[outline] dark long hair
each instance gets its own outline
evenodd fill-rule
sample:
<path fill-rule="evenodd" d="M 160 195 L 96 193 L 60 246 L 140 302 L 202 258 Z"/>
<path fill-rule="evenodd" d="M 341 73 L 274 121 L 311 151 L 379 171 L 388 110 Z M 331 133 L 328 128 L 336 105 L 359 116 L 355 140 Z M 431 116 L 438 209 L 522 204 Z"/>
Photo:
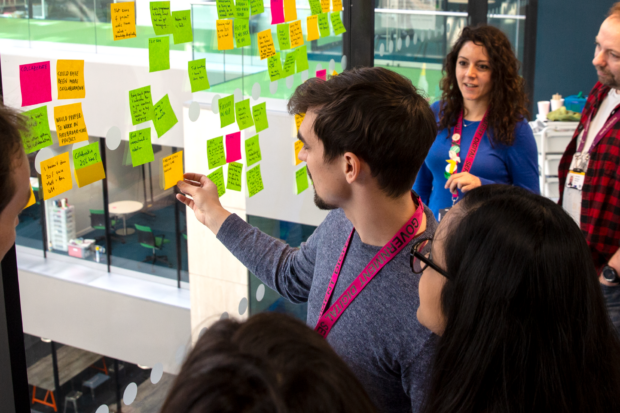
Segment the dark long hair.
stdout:
<path fill-rule="evenodd" d="M 488 124 L 488 135 L 493 141 L 507 145 L 512 145 L 515 137 L 514 133 L 517 123 L 529 116 L 525 91 L 525 81 L 519 74 L 520 63 L 512 51 L 510 42 L 504 33 L 494 27 L 490 26 L 468 27 L 463 28 L 460 36 L 445 59 L 443 69 L 444 75 L 440 83 L 442 93 L 439 128 L 443 129 L 455 127 L 460 113 L 464 108 L 462 95 L 458 86 L 456 75 L 456 67 L 459 53 L 464 44 L 470 41 L 485 48 L 488 55 L 491 69 L 492 88 L 487 118 Z"/>
<path fill-rule="evenodd" d="M 607 313 L 597 275 L 583 235 L 572 219 L 556 203 L 516 187 L 489 185 L 471 191 L 455 211 L 453 225 L 437 234 L 445 239 L 444 250 L 448 279 L 440 295 L 447 326 L 439 341 L 424 409 L 424 413 L 583 412 L 620 412 L 620 344 Z"/>

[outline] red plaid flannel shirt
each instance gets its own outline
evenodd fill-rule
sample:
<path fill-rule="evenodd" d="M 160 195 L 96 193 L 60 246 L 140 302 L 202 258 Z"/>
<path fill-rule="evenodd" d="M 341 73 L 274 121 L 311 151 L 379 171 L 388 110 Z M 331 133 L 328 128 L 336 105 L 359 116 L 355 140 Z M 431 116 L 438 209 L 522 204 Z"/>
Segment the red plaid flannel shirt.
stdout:
<path fill-rule="evenodd" d="M 585 177 L 582 193 L 582 205 L 580 221 L 580 227 L 585 236 L 598 272 L 605 265 L 620 246 L 620 123 L 618 121 L 591 151 L 589 164 Z M 581 121 L 564 153 L 560 162 L 558 174 L 559 178 L 560 204 L 561 205 L 566 180 L 572 159 L 576 151 L 577 145 L 577 139 L 584 127 L 585 120 L 591 116 L 595 116 L 602 102 L 609 92 L 610 87 L 597 82 L 591 91 L 583 111 Z"/>

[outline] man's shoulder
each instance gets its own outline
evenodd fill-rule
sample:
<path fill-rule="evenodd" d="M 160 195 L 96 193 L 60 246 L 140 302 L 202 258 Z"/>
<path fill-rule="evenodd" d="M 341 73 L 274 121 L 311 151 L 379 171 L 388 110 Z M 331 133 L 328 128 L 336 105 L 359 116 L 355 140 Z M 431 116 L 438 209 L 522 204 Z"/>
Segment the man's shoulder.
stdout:
<path fill-rule="evenodd" d="M 438 225 L 438 223 L 432 211 L 424 204 L 424 212 L 426 219 L 426 228 L 423 233 L 418 236 L 422 237 L 427 238 L 433 237 Z"/>

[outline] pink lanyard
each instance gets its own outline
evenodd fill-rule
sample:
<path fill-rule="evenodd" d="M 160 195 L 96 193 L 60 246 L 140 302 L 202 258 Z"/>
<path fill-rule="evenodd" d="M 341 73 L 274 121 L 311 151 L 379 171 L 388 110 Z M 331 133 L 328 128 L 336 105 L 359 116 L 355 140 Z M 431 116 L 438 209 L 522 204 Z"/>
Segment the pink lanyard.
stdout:
<path fill-rule="evenodd" d="M 348 307 L 381 269 L 397 255 L 408 243 L 412 239 L 416 236 L 424 213 L 422 202 L 418 199 L 418 206 L 413 216 L 403 226 L 389 242 L 378 252 L 364 269 L 327 311 L 325 311 L 339 277 L 343 262 L 348 251 L 355 229 L 352 230 L 339 257 L 325 295 L 317 324 L 315 329 L 322 337 L 326 338 L 333 326 Z"/>
<path fill-rule="evenodd" d="M 619 105 L 611 112 L 609 117 L 604 125 L 597 134 L 593 142 L 588 151 L 588 155 L 592 150 L 601 140 L 609 131 L 620 119 L 620 105 Z M 591 122 L 593 115 L 592 117 L 592 113 L 587 119 L 583 131 L 582 138 L 577 151 L 578 154 L 581 154 L 584 148 L 586 143 Z"/>

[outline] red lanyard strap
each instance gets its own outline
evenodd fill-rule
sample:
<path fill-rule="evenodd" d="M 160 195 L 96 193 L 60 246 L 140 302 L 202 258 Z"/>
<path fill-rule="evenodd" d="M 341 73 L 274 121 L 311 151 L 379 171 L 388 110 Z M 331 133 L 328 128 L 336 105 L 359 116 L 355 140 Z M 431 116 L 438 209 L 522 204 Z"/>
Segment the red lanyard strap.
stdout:
<path fill-rule="evenodd" d="M 325 311 L 339 277 L 341 269 L 355 231 L 355 227 L 351 232 L 339 257 L 325 295 L 315 330 L 325 339 L 333 326 L 348 307 L 362 291 L 387 263 L 391 261 L 417 234 L 421 223 L 424 212 L 423 205 L 420 199 L 417 199 L 418 206 L 414 214 L 393 237 L 372 259 L 364 269 L 327 311 Z"/>
<path fill-rule="evenodd" d="M 480 143 L 487 129 L 487 119 L 488 109 L 482 119 L 475 133 L 466 158 L 462 168 L 462 172 L 468 172 L 470 171 L 478 151 Z M 460 147 L 463 125 L 463 110 L 461 110 L 454 132 L 452 136 L 453 145 Z M 458 191 L 452 194 L 452 198 L 458 198 Z"/>
<path fill-rule="evenodd" d="M 620 105 L 618 105 L 611 113 L 604 126 L 600 129 L 588 151 L 589 154 L 592 150 L 618 121 L 620 121 Z M 577 150 L 577 153 L 582 153 L 586 143 L 592 118 L 592 113 L 587 119 L 584 127 L 581 141 Z"/>

